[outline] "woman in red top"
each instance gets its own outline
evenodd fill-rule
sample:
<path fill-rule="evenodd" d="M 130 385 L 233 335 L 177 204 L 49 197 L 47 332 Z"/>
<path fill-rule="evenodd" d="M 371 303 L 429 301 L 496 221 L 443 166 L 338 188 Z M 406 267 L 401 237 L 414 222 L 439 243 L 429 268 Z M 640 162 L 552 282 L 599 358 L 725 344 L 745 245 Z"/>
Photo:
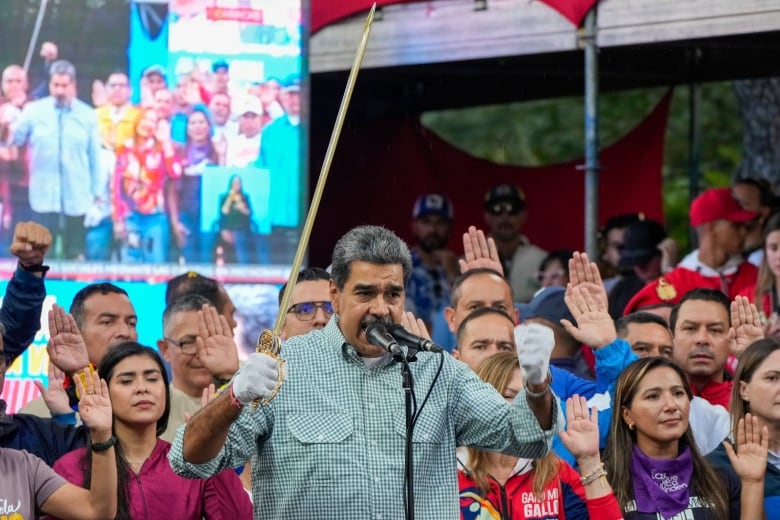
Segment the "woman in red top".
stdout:
<path fill-rule="evenodd" d="M 116 238 L 122 242 L 122 262 L 145 262 L 162 263 L 167 261 L 171 226 L 179 227 L 178 199 L 173 181 L 182 177 L 182 167 L 171 142 L 169 125 L 167 121 L 159 120 L 156 112 L 149 107 L 142 112 L 135 128 L 134 137 L 118 147 L 115 171 L 112 188 L 114 232 Z"/>
<path fill-rule="evenodd" d="M 582 477 L 567 463 L 559 458 L 551 451 L 542 459 L 519 459 L 510 455 L 467 448 L 467 460 L 460 460 L 459 480 L 461 519 L 466 520 L 552 520 L 597 518 L 601 520 L 620 519 L 622 515 L 608 481 L 600 459 L 597 413 L 595 409 L 590 414 L 584 397 L 567 398 L 566 408 L 568 429 L 559 435 L 568 450 L 575 456 L 582 471 Z M 491 384 L 510 402 L 518 395 L 524 399 L 522 374 L 514 351 L 494 355 L 484 361 L 476 373 L 485 381 Z"/>
<path fill-rule="evenodd" d="M 252 505 L 235 472 L 229 468 L 208 479 L 186 479 L 174 473 L 167 456 L 172 445 L 158 437 L 167 427 L 170 410 L 170 389 L 165 366 L 156 351 L 135 342 L 125 342 L 110 348 L 97 369 L 100 377 L 106 380 L 113 413 L 113 434 L 116 438 L 115 455 L 118 475 L 117 520 L 162 519 L 223 519 L 248 520 L 252 518 Z M 90 468 L 96 456 L 91 448 L 80 448 L 65 455 L 55 463 L 54 470 L 74 484 L 88 488 L 92 486 Z"/>

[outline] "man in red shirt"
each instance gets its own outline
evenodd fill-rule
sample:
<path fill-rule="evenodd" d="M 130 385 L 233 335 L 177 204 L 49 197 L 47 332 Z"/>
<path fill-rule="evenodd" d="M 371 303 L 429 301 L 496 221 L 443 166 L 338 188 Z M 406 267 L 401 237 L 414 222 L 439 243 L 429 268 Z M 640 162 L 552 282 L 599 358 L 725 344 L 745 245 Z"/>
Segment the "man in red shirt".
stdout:
<path fill-rule="evenodd" d="M 647 308 L 679 303 L 683 295 L 694 288 L 708 288 L 721 290 L 731 301 L 744 289 L 755 284 L 758 270 L 751 264 L 745 261 L 741 254 L 746 234 L 745 224 L 758 216 L 757 212 L 745 211 L 733 197 L 729 188 L 717 188 L 704 191 L 693 201 L 690 211 L 690 224 L 695 228 L 700 248 L 691 252 L 673 269 L 647 285 L 632 298 L 624 309 L 624 315 Z"/>

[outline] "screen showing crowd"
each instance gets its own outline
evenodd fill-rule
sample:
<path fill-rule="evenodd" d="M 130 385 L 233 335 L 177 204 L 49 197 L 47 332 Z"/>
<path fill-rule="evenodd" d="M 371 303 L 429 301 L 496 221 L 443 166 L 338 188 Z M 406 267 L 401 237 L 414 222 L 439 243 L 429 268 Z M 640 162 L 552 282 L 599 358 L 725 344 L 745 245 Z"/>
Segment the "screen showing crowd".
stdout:
<path fill-rule="evenodd" d="M 245 265 L 251 274 L 256 266 L 289 264 L 296 248 L 306 195 L 305 165 L 301 162 L 301 0 L 211 0 L 197 1 L 171 0 L 168 10 L 165 47 L 138 45 L 147 35 L 131 32 L 128 71 L 117 70 L 104 78 L 94 78 L 92 93 L 77 92 L 78 56 L 60 56 L 55 42 L 46 42 L 40 49 L 47 66 L 47 83 L 28 86 L 24 68 L 9 64 L 3 72 L 3 103 L 0 107 L 0 197 L 2 201 L 2 239 L 7 241 L 16 221 L 35 220 L 47 226 L 57 238 L 51 256 L 78 271 L 78 262 L 105 263 L 132 273 L 137 265 L 166 264 L 178 272 L 182 265 Z M 7 244 L 0 244 L 0 254 L 7 255 Z"/>

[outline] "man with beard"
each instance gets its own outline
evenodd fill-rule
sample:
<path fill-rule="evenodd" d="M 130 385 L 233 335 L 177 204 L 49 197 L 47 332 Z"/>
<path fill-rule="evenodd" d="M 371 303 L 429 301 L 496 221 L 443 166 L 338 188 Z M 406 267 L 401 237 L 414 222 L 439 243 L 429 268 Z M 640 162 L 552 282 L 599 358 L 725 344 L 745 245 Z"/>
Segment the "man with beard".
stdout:
<path fill-rule="evenodd" d="M 424 321 L 429 331 L 436 315 L 446 307 L 450 299 L 452 281 L 458 274 L 458 265 L 456 255 L 446 247 L 450 237 L 453 209 L 450 200 L 443 195 L 434 193 L 424 195 L 418 198 L 413 209 L 412 233 L 417 243 L 411 248 L 412 262 L 412 273 L 407 286 L 407 308 Z"/>
<path fill-rule="evenodd" d="M 228 467 L 236 467 L 251 459 L 255 519 L 298 518 L 340 519 L 399 518 L 404 506 L 404 460 L 406 429 L 400 365 L 388 351 L 369 342 L 366 330 L 372 324 L 402 323 L 406 283 L 411 273 L 411 257 L 407 246 L 392 232 L 376 226 L 360 226 L 346 233 L 334 247 L 329 294 L 335 313 L 324 328 L 288 339 L 283 348 L 286 369 L 282 372 L 277 360 L 264 353 L 253 353 L 221 394 L 180 428 L 168 457 L 175 472 L 189 478 L 206 478 Z M 448 355 L 420 351 L 411 367 L 418 397 L 429 391 L 425 406 L 419 405 L 413 431 L 415 508 L 418 517 L 433 520 L 458 517 L 455 446 L 473 446 L 529 458 L 545 456 L 563 421 L 559 400 L 551 392 L 542 343 L 532 344 L 542 356 L 519 356 L 525 388 L 511 404 L 466 366 Z M 273 388 L 287 374 L 278 396 Z M 267 402 L 252 406 L 256 398 Z"/>
<path fill-rule="evenodd" d="M 526 204 L 523 192 L 516 186 L 509 184 L 500 184 L 491 188 L 485 196 L 485 222 L 489 226 L 491 236 L 495 241 L 505 274 L 510 281 L 516 300 L 520 302 L 529 302 L 539 287 L 537 276 L 540 265 L 547 255 L 547 252 L 530 243 L 527 237 L 521 234 L 521 229 L 527 217 Z"/>

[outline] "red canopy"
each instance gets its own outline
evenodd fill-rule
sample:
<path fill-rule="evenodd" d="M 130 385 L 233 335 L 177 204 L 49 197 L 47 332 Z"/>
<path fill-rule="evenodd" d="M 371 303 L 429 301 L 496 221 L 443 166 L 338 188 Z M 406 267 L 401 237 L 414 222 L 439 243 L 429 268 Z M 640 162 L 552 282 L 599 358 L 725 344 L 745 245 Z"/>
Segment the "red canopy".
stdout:
<path fill-rule="evenodd" d="M 313 0 L 311 6 L 311 32 L 314 33 L 326 26 L 345 18 L 352 16 L 364 11 L 368 11 L 374 2 L 379 7 L 384 5 L 415 2 L 419 0 Z M 557 11 L 572 22 L 575 26 L 579 26 L 588 10 L 595 4 L 597 0 L 540 0 Z"/>

